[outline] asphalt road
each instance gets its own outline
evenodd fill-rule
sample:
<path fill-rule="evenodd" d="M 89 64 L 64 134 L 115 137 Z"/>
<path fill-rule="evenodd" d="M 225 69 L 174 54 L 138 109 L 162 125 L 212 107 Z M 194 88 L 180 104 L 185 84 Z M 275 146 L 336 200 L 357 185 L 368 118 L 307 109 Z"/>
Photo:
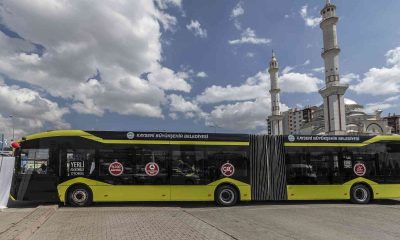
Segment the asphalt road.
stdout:
<path fill-rule="evenodd" d="M 144 203 L 122 204 L 97 204 L 92 207 L 84 208 L 59 207 L 50 205 L 44 206 L 27 205 L 17 206 L 0 212 L 0 239 L 102 239 L 230 239 L 364 239 L 400 239 L 400 201 L 382 201 L 367 205 L 356 205 L 345 202 L 329 202 L 274 202 L 250 203 L 228 208 L 217 207 L 211 203 Z"/>

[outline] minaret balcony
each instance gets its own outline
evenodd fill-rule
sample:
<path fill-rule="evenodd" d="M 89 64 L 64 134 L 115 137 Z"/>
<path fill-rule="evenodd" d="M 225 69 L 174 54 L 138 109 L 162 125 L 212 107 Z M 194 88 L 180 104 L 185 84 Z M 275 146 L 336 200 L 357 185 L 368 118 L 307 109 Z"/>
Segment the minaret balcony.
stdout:
<path fill-rule="evenodd" d="M 329 25 L 332 25 L 337 23 L 339 19 L 339 17 L 335 16 L 326 16 L 324 17 L 323 17 L 320 23 L 320 28 L 324 29 L 323 28 Z"/>
<path fill-rule="evenodd" d="M 348 84 L 336 83 L 338 84 L 333 85 L 329 85 L 324 87 L 319 90 L 319 92 L 322 97 L 326 97 L 332 95 L 338 94 L 340 95 L 344 95 L 349 86 Z"/>
<path fill-rule="evenodd" d="M 280 88 L 277 88 L 269 90 L 270 94 L 275 93 L 280 93 Z"/>

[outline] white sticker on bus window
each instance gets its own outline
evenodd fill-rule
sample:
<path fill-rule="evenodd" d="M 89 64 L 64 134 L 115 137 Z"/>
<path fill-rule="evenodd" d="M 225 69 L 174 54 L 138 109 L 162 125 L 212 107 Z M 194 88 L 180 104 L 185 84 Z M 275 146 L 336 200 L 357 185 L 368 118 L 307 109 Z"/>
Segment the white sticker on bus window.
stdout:
<path fill-rule="evenodd" d="M 350 160 L 344 160 L 344 168 L 352 168 L 352 161 Z"/>

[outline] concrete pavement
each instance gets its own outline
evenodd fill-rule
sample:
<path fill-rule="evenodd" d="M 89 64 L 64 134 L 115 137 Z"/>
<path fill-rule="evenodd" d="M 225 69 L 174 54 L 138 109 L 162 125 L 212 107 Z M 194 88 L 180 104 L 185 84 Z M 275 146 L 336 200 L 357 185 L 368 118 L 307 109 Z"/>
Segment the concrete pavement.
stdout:
<path fill-rule="evenodd" d="M 229 208 L 216 207 L 211 203 L 144 203 L 122 204 L 100 204 L 87 208 L 79 208 L 47 206 L 41 206 L 37 208 L 10 209 L 0 212 L 0 239 L 41 239 L 170 239 L 296 239 L 400 239 L 400 203 L 396 201 L 383 201 L 368 205 L 357 205 L 341 202 L 283 202 L 249 203 Z"/>

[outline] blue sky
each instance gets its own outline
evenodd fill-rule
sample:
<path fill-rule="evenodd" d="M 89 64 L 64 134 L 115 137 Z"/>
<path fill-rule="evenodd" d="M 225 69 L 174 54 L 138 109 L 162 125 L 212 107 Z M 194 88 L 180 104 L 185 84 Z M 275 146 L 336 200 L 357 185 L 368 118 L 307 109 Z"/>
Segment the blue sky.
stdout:
<path fill-rule="evenodd" d="M 319 27 L 319 11 L 326 1 L 288 1 L 180 0 L 150 0 L 103 2 L 85 0 L 69 2 L 50 0 L 25 1 L 19 0 L 0 0 L 0 131 L 9 136 L 13 124 L 18 136 L 44 130 L 65 128 L 105 130 L 227 132 L 266 132 L 265 119 L 270 112 L 269 77 L 267 69 L 273 48 L 276 52 L 280 67 L 281 100 L 284 108 L 320 104 L 322 100 L 317 90 L 323 86 L 322 59 L 320 55 L 322 44 L 322 33 Z M 365 106 L 366 110 L 384 109 L 384 113 L 400 113 L 400 29 L 396 23 L 400 22 L 400 16 L 395 9 L 400 9 L 400 2 L 396 0 L 386 0 L 384 5 L 380 1 L 364 0 L 333 0 L 340 18 L 338 26 L 338 39 L 341 50 L 340 65 L 342 81 L 351 85 L 345 97 Z"/>

